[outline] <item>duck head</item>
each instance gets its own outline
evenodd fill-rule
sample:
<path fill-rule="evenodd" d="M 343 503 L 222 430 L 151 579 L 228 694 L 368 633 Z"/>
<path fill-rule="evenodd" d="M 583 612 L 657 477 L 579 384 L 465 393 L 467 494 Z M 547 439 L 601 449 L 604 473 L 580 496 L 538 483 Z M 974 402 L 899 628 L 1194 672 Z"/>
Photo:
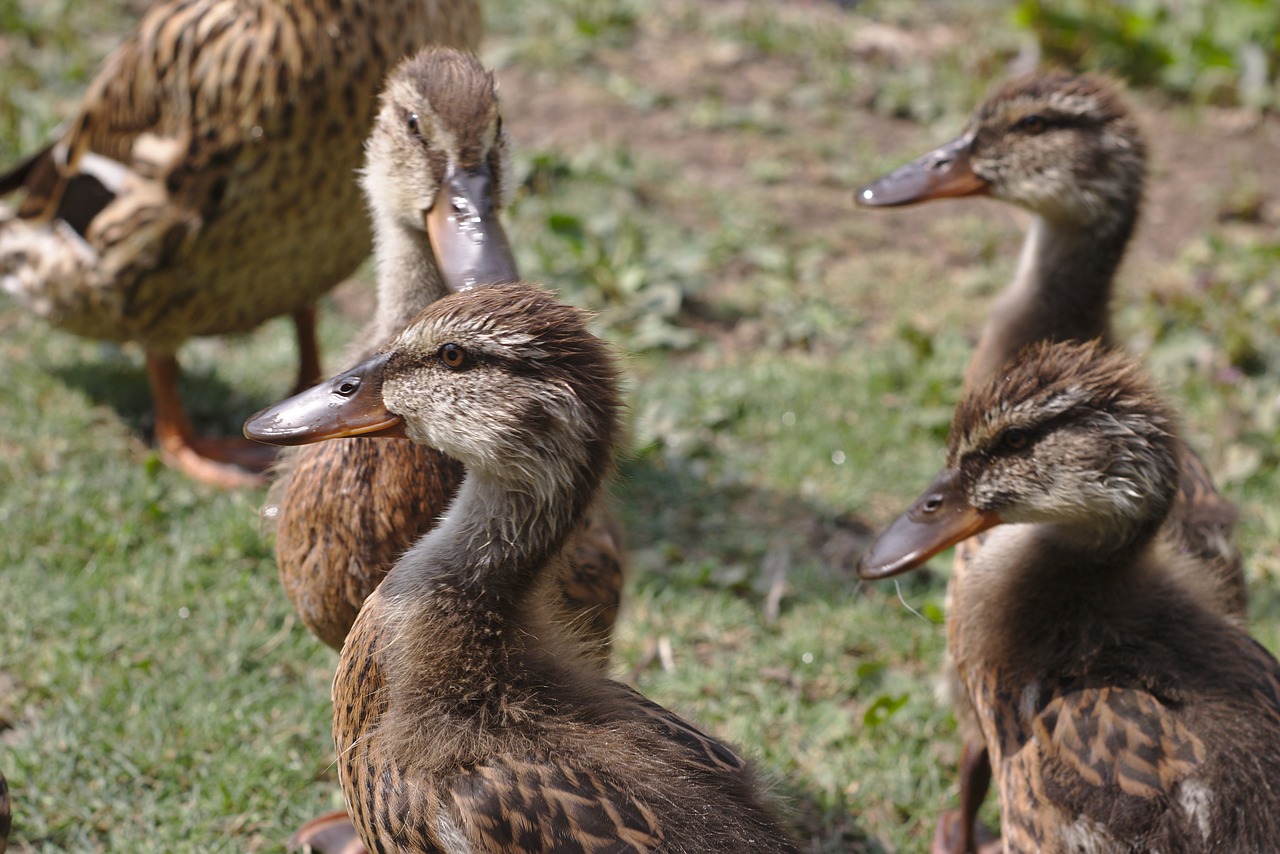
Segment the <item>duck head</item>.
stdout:
<path fill-rule="evenodd" d="M 426 232 L 445 285 L 455 291 L 478 285 L 515 281 L 518 277 L 514 258 L 496 212 L 511 195 L 510 143 L 501 123 L 494 79 L 472 54 L 435 46 L 401 63 L 387 79 L 374 129 L 368 141 L 362 182 L 377 227 L 385 229 L 387 222 L 412 232 Z"/>
<path fill-rule="evenodd" d="M 986 195 L 1009 201 L 1048 219 L 1082 223 L 1108 218 L 1115 208 L 1131 218 L 1140 201 L 1144 180 L 1146 155 L 1144 139 L 1114 85 L 1101 78 L 1054 72 L 1037 72 L 1011 80 L 986 98 L 975 110 L 961 135 L 856 191 L 855 201 L 863 207 L 902 206 L 939 198 Z"/>
<path fill-rule="evenodd" d="M 526 480 L 531 484 L 577 478 L 580 469 L 604 469 L 610 465 L 620 406 L 616 367 L 606 345 L 587 330 L 585 313 L 563 304 L 538 286 L 516 283 L 463 291 L 432 303 L 384 350 L 328 381 L 251 417 L 243 429 L 248 438 L 271 444 L 296 445 L 343 437 L 404 437 L 447 453 L 468 467 L 505 480 Z"/>
<path fill-rule="evenodd" d="M 942 550 L 994 526 L 1006 523 L 1044 524 L 1074 545 L 1105 551 L 1122 549 L 1152 535 L 1171 507 L 1179 476 L 1177 444 L 1172 417 L 1131 359 L 1094 343 L 1036 343 L 961 403 L 953 420 L 946 467 L 906 512 L 893 522 L 859 562 L 859 574 L 870 579 L 887 577 L 915 568 Z"/>

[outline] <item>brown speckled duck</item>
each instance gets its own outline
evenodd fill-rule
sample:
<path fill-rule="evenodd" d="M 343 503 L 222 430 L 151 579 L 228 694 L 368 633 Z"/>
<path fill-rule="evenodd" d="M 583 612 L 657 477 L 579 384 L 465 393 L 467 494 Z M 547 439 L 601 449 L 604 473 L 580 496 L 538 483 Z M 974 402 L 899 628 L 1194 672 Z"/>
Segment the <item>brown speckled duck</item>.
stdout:
<path fill-rule="evenodd" d="M 1004 849 L 1009 852 L 1259 852 L 1280 850 L 1280 664 L 1212 604 L 1220 581 L 1158 534 L 1175 501 L 1183 455 L 1171 415 L 1130 360 L 1093 342 L 1037 344 L 962 400 L 952 425 L 947 466 L 914 504 L 874 543 L 859 566 L 863 578 L 881 578 L 912 569 L 951 544 L 992 528 L 981 548 L 956 569 L 949 623 L 949 648 L 983 728 L 999 791 Z"/>
<path fill-rule="evenodd" d="M 0 178 L 0 196 L 21 190 L 16 209 L 0 208 L 0 287 L 59 328 L 91 337 L 142 344 L 155 409 L 157 442 L 166 460 L 198 478 L 228 487 L 261 483 L 271 455 L 243 440 L 197 437 L 179 397 L 176 352 L 189 337 L 246 331 L 277 315 L 292 314 L 299 332 L 301 389 L 321 377 L 315 338 L 314 300 L 353 272 L 370 251 L 370 233 L 355 176 L 383 77 L 401 57 L 432 41 L 474 49 L 482 32 L 479 0 L 162 0 L 148 10 L 133 33 L 107 58 L 63 135 Z"/>
<path fill-rule="evenodd" d="M 334 733 L 344 794 L 365 846 L 387 852 L 669 851 L 678 852 L 796 851 L 775 820 L 749 768 L 734 752 L 620 683 L 610 681 L 546 606 L 569 557 L 566 547 L 611 469 L 620 431 L 617 368 L 603 344 L 586 330 L 584 316 L 533 285 L 480 287 L 435 301 L 382 352 L 329 382 L 330 415 L 300 428 L 288 402 L 257 416 L 245 429 L 254 438 L 288 442 L 312 441 L 357 433 L 369 436 L 401 434 L 461 461 L 468 471 L 454 503 L 438 524 L 404 555 L 365 603 L 344 646 L 334 685 Z"/>
<path fill-rule="evenodd" d="M 1113 280 L 1137 221 L 1144 184 L 1147 145 L 1115 86 L 1102 78 L 1040 71 L 1006 82 L 978 106 L 962 135 L 857 191 L 856 200 L 867 207 L 908 205 L 933 199 L 966 196 L 991 196 L 1028 210 L 1033 217 L 1014 279 L 997 300 L 964 378 L 965 391 L 987 380 L 1026 345 L 1039 340 L 1112 340 L 1109 305 Z M 1162 536 L 1180 550 L 1196 558 L 1205 571 L 1225 582 L 1213 587 L 1219 612 L 1245 622 L 1246 593 L 1242 562 L 1231 538 L 1238 511 L 1218 493 L 1202 460 L 1183 445 L 1182 481 Z M 961 705 L 958 714 L 966 743 L 961 764 L 960 815 L 944 815 L 933 851 L 939 854 L 959 854 L 976 849 L 974 818 L 986 790 L 989 772 L 976 725 Z M 961 562 L 978 546 L 971 541 L 956 553 Z"/>

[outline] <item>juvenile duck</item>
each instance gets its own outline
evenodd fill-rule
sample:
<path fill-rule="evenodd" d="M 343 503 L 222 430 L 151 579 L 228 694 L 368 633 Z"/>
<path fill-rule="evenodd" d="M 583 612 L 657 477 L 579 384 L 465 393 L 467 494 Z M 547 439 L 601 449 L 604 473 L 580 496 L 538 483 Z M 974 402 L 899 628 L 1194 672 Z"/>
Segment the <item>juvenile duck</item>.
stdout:
<path fill-rule="evenodd" d="M 900 206 L 951 196 L 991 196 L 1027 209 L 1033 217 L 1014 279 L 996 301 L 964 377 L 965 392 L 984 382 L 1028 344 L 1041 340 L 1112 341 L 1109 306 L 1113 280 L 1137 221 L 1144 187 L 1147 144 L 1115 86 L 1102 78 L 1051 71 L 1017 77 L 997 89 L 976 108 L 962 135 L 857 191 L 856 201 L 866 207 Z M 1215 586 L 1215 607 L 1244 624 L 1247 591 L 1240 556 L 1232 540 L 1238 509 L 1218 493 L 1203 461 L 1184 444 L 1180 487 L 1161 536 L 1199 562 L 1204 571 L 1224 582 Z M 975 724 L 962 706 L 957 711 L 966 743 L 961 763 L 960 816 L 944 815 L 935 852 L 957 854 L 975 849 L 973 821 L 987 786 L 988 768 Z M 966 542 L 957 553 L 957 561 L 965 560 L 978 545 Z"/>
<path fill-rule="evenodd" d="M 374 224 L 378 298 L 375 315 L 352 360 L 366 359 L 408 325 L 423 308 L 451 292 L 482 283 L 515 281 L 516 266 L 497 215 L 512 182 L 508 136 L 502 128 L 494 79 L 474 56 L 446 48 L 428 48 L 400 64 L 389 76 L 367 150 L 362 182 Z M 357 440 L 306 445 L 287 455 L 267 505 L 276 512 L 276 560 L 285 591 L 305 624 L 329 646 L 340 650 L 362 604 L 402 554 L 435 525 L 463 478 L 462 465 L 432 448 L 406 441 L 380 442 Z M 560 615 L 605 663 L 623 580 L 621 528 L 603 506 L 592 507 L 573 537 L 572 558 L 556 592 Z M 297 842 L 319 851 L 339 850 L 356 834 L 343 813 L 333 813 L 307 823 L 296 835 Z M 450 217 L 472 224 L 468 240 L 458 241 Z M 328 407 L 328 393 L 322 388 L 313 399 L 321 409 Z M 291 411 L 309 419 L 311 415 L 296 402 Z"/>
<path fill-rule="evenodd" d="M 597 499 L 620 433 L 617 370 L 604 345 L 587 331 L 583 315 L 530 284 L 483 287 L 446 297 L 430 305 L 388 348 L 328 383 L 331 415 L 299 428 L 288 403 L 260 414 L 246 426 L 247 436 L 291 444 L 349 435 L 405 435 L 463 462 L 467 472 L 455 502 L 436 527 L 406 553 L 365 603 L 347 639 L 334 683 L 334 733 L 344 793 L 362 839 L 370 850 L 394 852 L 605 851 L 796 851 L 773 817 L 752 771 L 734 752 L 632 690 L 601 676 L 578 642 L 547 613 L 548 591 L 567 564 L 566 543 Z"/>
<path fill-rule="evenodd" d="M 427 305 L 447 294 L 480 283 L 513 282 L 517 268 L 496 212 L 512 182 L 508 138 L 502 126 L 493 78 L 474 56 L 445 48 L 430 48 L 403 62 L 389 78 L 367 152 L 363 183 L 375 225 L 378 298 L 375 317 L 353 359 L 364 359 L 394 337 Z M 307 446 L 291 457 L 276 488 L 277 560 L 285 589 L 307 626 L 331 647 L 339 650 L 361 605 L 401 554 L 434 524 L 462 480 L 462 465 L 433 449 L 411 443 L 351 441 Z M 623 573 L 620 525 L 603 507 L 594 507 L 574 537 L 573 561 L 559 594 L 571 623 L 594 642 L 602 660 L 607 658 L 610 637 L 620 598 Z"/>
<path fill-rule="evenodd" d="M 1008 81 L 978 105 L 961 135 L 859 190 L 854 199 L 864 207 L 904 206 L 933 199 L 964 196 L 991 196 L 1028 210 L 1033 217 L 1014 279 L 995 302 L 965 376 L 965 391 L 984 381 L 1026 345 L 1041 340 L 1110 340 L 1110 302 L 1113 279 L 1135 227 L 1144 188 L 1147 146 L 1138 127 L 1115 87 L 1101 78 L 1053 72 L 1037 72 Z"/>
<path fill-rule="evenodd" d="M 243 440 L 198 438 L 179 398 L 176 352 L 188 337 L 247 331 L 276 315 L 293 315 L 300 347 L 299 390 L 321 378 L 315 339 L 314 300 L 350 274 L 369 253 L 370 233 L 353 176 L 374 114 L 378 86 L 395 61 L 430 41 L 474 49 L 483 29 L 478 0 L 162 0 L 151 7 L 130 36 L 107 58 L 62 136 L 0 177 L 0 196 L 21 190 L 17 209 L 0 208 L 0 287 L 54 326 L 94 338 L 142 343 L 156 415 L 156 438 L 165 459 L 197 478 L 226 486 L 261 483 L 271 455 Z"/>
<path fill-rule="evenodd" d="M 994 526 L 983 546 L 958 567 L 952 591 L 948 646 L 980 721 L 996 774 L 1005 850 L 1012 852 L 1260 852 L 1280 849 L 1280 665 L 1243 630 L 1212 607 L 1215 579 L 1157 535 L 1177 496 L 1181 453 L 1172 416 L 1131 361 L 1095 342 L 1036 344 L 962 401 L 953 420 L 947 466 L 914 504 L 874 543 L 858 568 L 863 578 L 882 578 L 912 569 L 948 546 Z"/>

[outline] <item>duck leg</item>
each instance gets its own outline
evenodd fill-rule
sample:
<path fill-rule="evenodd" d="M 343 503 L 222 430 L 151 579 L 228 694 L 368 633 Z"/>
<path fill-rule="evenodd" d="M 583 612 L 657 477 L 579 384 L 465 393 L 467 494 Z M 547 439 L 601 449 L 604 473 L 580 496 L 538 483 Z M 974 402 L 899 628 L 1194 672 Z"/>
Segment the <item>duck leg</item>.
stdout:
<path fill-rule="evenodd" d="M 345 810 L 339 810 L 318 817 L 307 822 L 291 838 L 288 846 L 290 850 L 310 852 L 314 854 L 367 854 L 367 850 L 360 839 L 352 821 Z"/>
<path fill-rule="evenodd" d="M 227 488 L 257 487 L 266 483 L 265 472 L 275 459 L 275 450 L 239 437 L 216 439 L 197 436 L 187 416 L 178 393 L 179 367 L 175 355 L 148 353 L 146 359 L 148 378 L 156 414 L 156 440 L 165 462 L 200 481 Z"/>
<path fill-rule="evenodd" d="M 933 854 L 986 854 L 1003 850 L 1000 840 L 991 831 L 978 821 L 977 814 L 989 788 L 992 776 L 989 754 L 983 744 L 966 741 L 963 747 L 959 773 L 960 809 L 946 811 L 939 817 L 930 851 Z"/>
<path fill-rule="evenodd" d="M 321 369 L 317 332 L 317 307 L 313 304 L 296 310 L 291 314 L 295 325 L 299 354 L 299 366 L 297 382 L 292 393 L 297 394 L 311 387 L 324 378 Z"/>

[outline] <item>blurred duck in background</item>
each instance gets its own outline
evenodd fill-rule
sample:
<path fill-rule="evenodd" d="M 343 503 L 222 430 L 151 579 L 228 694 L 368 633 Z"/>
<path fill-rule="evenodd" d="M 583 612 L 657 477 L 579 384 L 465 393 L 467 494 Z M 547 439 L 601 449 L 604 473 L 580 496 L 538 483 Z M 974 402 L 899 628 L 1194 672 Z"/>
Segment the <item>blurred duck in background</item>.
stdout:
<path fill-rule="evenodd" d="M 315 300 L 352 273 L 370 251 L 370 230 L 355 177 L 383 78 L 398 60 L 431 41 L 474 50 L 483 32 L 479 0 L 258 0 L 163 0 L 152 7 L 94 77 L 75 116 L 55 140 L 0 177 L 0 196 L 20 192 L 15 208 L 0 208 L 0 287 L 52 325 L 83 336 L 142 344 L 155 411 L 156 439 L 165 460 L 203 481 L 225 486 L 259 485 L 274 456 L 240 437 L 219 439 L 197 436 L 179 396 L 177 351 L 188 337 L 248 331 L 276 315 L 291 314 L 297 326 L 300 355 L 298 390 L 321 378 L 315 331 Z"/>

